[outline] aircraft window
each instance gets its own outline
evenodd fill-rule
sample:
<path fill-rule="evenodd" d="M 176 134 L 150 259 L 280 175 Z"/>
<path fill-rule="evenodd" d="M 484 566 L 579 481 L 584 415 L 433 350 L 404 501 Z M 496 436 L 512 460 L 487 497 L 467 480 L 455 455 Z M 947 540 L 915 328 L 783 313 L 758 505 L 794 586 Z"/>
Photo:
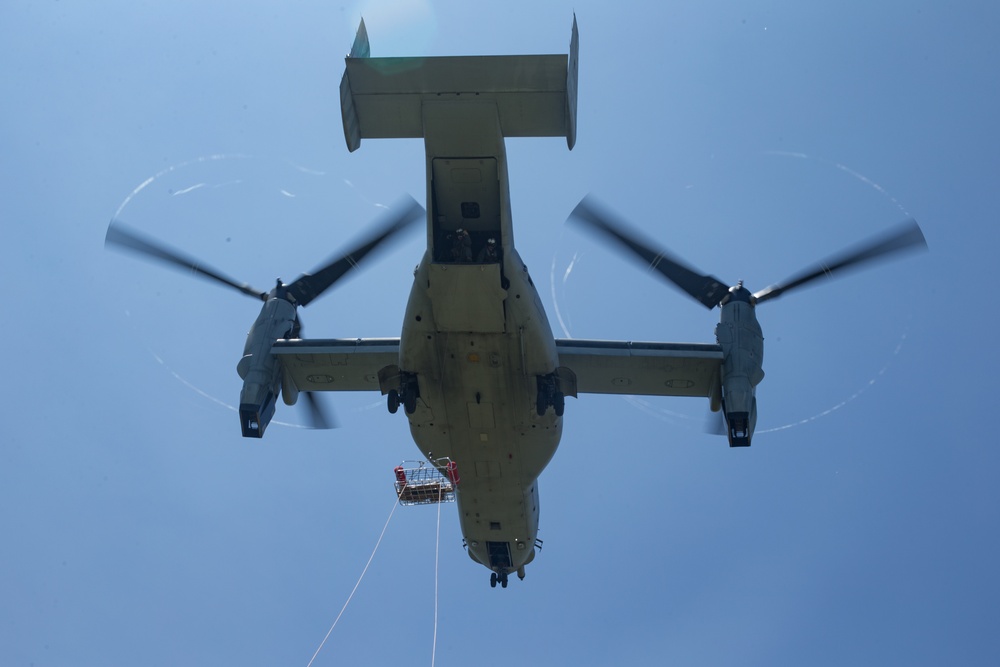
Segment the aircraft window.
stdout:
<path fill-rule="evenodd" d="M 468 219 L 476 219 L 480 218 L 480 206 L 478 202 L 461 202 L 461 213 L 463 218 Z"/>

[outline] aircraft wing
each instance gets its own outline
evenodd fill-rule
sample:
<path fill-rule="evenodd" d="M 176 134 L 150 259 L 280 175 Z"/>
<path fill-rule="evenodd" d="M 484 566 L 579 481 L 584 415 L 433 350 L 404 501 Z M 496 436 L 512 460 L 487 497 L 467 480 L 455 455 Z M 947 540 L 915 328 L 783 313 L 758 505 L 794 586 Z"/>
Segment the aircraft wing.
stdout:
<path fill-rule="evenodd" d="M 378 374 L 380 369 L 399 363 L 399 338 L 360 338 L 356 339 L 326 339 L 278 340 L 271 348 L 271 353 L 277 355 L 285 372 L 290 374 L 297 388 L 302 391 L 380 391 Z"/>
<path fill-rule="evenodd" d="M 720 395 L 720 369 L 723 359 L 722 349 L 719 345 L 703 344 L 557 339 L 556 344 L 560 366 L 570 369 L 576 377 L 576 392 L 581 393 L 711 397 Z"/>
<path fill-rule="evenodd" d="M 706 344 L 557 339 L 556 344 L 560 366 L 570 369 L 575 376 L 577 393 L 711 397 L 719 395 L 719 370 L 724 356 L 719 345 Z M 380 369 L 399 363 L 399 338 L 278 340 L 271 349 L 301 391 L 380 391 L 378 374 Z"/>

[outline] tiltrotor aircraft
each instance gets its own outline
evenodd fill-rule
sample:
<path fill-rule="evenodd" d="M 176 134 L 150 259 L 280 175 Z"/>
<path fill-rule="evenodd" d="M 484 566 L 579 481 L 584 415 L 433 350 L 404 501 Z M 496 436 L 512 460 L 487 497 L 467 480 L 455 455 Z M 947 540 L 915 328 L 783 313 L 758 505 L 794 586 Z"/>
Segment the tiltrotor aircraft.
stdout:
<path fill-rule="evenodd" d="M 755 313 L 757 305 L 830 273 L 905 249 L 926 245 L 915 222 L 782 283 L 753 293 L 741 284 L 731 287 L 711 276 L 699 274 L 663 252 L 647 247 L 588 198 L 573 210 L 571 219 L 614 239 L 707 308 L 720 308 L 715 345 L 555 339 L 534 283 L 514 244 L 504 138 L 563 136 L 572 150 L 576 136 L 578 33 L 574 17 L 569 54 L 528 56 L 371 58 L 364 22 L 359 28 L 340 87 L 344 130 L 349 151 L 356 151 L 364 138 L 423 138 L 426 152 L 426 212 L 412 200 L 399 206 L 369 238 L 319 270 L 264 293 L 112 221 L 106 242 L 190 270 L 265 302 L 249 333 L 237 370 L 243 382 L 238 412 L 244 437 L 262 437 L 274 413 L 278 394 L 290 406 L 305 392 L 317 424 L 326 423 L 311 391 L 377 391 L 386 397 L 389 413 L 403 407 L 415 443 L 428 459 L 445 460 L 462 472 L 455 493 L 468 556 L 491 571 L 491 585 L 507 586 L 509 572 L 523 577 L 538 548 L 539 476 L 554 454 L 562 433 L 565 397 L 589 393 L 707 397 L 712 410 L 723 414 L 730 447 L 750 446 L 757 415 L 755 387 L 762 380 L 763 338 Z M 386 240 L 422 216 L 425 220 L 427 248 L 416 270 L 399 338 L 302 339 L 298 307 L 308 305 Z"/>

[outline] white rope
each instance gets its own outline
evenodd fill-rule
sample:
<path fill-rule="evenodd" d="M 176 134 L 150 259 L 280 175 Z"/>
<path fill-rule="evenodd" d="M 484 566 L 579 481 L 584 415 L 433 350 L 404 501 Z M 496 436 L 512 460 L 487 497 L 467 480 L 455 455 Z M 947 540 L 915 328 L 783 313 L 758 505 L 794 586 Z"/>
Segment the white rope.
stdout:
<path fill-rule="evenodd" d="M 435 583 L 434 598 L 434 618 L 433 631 L 432 652 L 431 667 L 435 666 L 437 633 L 438 627 L 438 607 L 439 585 L 439 556 L 440 534 L 441 498 L 443 485 L 439 484 L 439 494 L 437 510 L 437 523 L 436 534 L 435 557 L 435 575 L 434 579 Z"/>
<path fill-rule="evenodd" d="M 385 534 L 394 513 L 400 503 L 397 497 L 374 548 L 361 574 L 343 606 L 326 634 L 309 661 L 306 667 L 311 667 L 313 663 L 329 638 L 360 585 L 371 564 Z M 444 486 L 439 484 L 439 492 L 437 508 L 436 536 L 434 574 L 434 613 L 432 647 L 431 667 L 434 667 L 436 660 L 436 649 L 438 626 L 439 600 L 439 565 L 441 501 Z"/>
<path fill-rule="evenodd" d="M 374 557 L 385 534 L 390 521 L 396 509 L 399 505 L 398 497 L 391 510 L 371 555 L 349 596 L 330 628 L 307 664 L 307 667 L 311 667 L 316 658 L 330 636 L 357 590 L 369 567 Z M 435 637 L 436 635 L 436 626 L 435 628 Z"/>

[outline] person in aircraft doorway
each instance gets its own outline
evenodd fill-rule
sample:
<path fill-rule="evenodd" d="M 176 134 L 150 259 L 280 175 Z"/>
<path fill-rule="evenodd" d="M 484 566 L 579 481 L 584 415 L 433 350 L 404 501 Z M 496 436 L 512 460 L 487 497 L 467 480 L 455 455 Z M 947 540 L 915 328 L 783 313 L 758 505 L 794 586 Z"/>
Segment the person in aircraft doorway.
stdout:
<path fill-rule="evenodd" d="M 457 262 L 472 262 L 471 239 L 469 232 L 459 227 L 456 232 L 452 242 L 453 243 L 452 250 L 453 259 Z"/>
<path fill-rule="evenodd" d="M 477 263 L 495 263 L 499 261 L 499 257 L 498 250 L 495 239 L 491 237 L 479 252 L 477 259 Z"/>

